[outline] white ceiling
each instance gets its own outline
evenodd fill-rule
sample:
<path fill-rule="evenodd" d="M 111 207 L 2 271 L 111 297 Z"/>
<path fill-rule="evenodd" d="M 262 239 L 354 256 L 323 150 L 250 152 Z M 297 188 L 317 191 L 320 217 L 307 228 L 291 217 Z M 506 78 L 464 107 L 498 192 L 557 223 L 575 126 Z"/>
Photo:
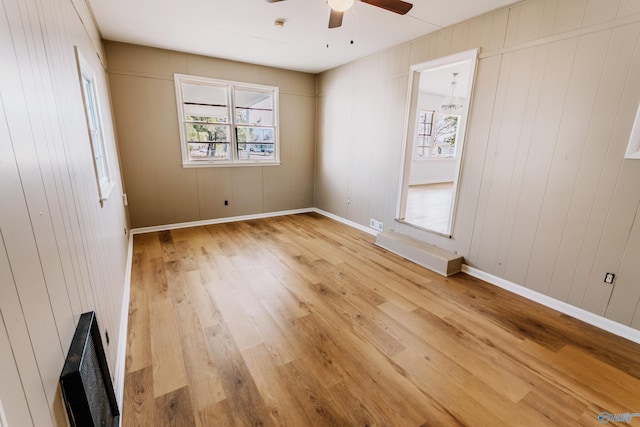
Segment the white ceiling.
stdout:
<path fill-rule="evenodd" d="M 512 3 L 515 0 L 413 0 L 414 8 L 406 15 L 402 16 L 358 1 L 352 11 L 345 12 L 342 28 L 327 29 L 329 10 L 325 0 L 288 0 L 274 3 L 258 0 L 89 0 L 102 35 L 105 39 L 144 45 L 294 70 L 317 73 L 394 46 L 467 19 Z M 276 19 L 285 19 L 285 28 L 278 28 L 273 24 Z"/>

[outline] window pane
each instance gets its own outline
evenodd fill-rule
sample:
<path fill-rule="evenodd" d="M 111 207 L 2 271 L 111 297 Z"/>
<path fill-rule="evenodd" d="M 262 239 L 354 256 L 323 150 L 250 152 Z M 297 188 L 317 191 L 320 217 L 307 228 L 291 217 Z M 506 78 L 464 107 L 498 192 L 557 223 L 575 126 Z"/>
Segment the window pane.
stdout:
<path fill-rule="evenodd" d="M 433 138 L 431 146 L 431 157 L 442 158 L 451 157 L 455 157 L 456 151 L 456 141 L 457 137 L 459 120 L 460 116 L 454 115 L 436 114 L 435 122 L 434 125 Z"/>
<path fill-rule="evenodd" d="M 185 120 L 188 121 L 210 123 L 228 123 L 228 111 L 227 107 L 185 104 L 184 106 Z"/>
<path fill-rule="evenodd" d="M 186 125 L 187 140 L 190 142 L 222 142 L 227 143 L 230 141 L 229 136 L 229 126 L 223 125 L 196 124 L 188 123 Z"/>
<path fill-rule="evenodd" d="M 267 143 L 274 143 L 274 133 L 273 128 L 247 127 L 241 126 L 237 126 L 237 139 L 238 143 L 250 142 Z"/>
<path fill-rule="evenodd" d="M 225 85 L 212 85 L 184 83 L 182 87 L 183 95 L 183 102 L 186 104 L 202 105 L 227 106 L 227 94 Z"/>
<path fill-rule="evenodd" d="M 247 143 L 238 143 L 238 158 L 241 160 L 264 160 L 275 159 L 274 144 L 270 143 L 253 144 Z"/>
<path fill-rule="evenodd" d="M 207 160 L 222 160 L 229 159 L 229 143 L 188 143 L 188 153 L 190 161 Z"/>
<path fill-rule="evenodd" d="M 245 90 L 235 90 L 235 117 L 236 123 L 240 124 L 272 126 L 274 122 L 273 107 L 273 94 L 270 92 L 265 92 Z"/>

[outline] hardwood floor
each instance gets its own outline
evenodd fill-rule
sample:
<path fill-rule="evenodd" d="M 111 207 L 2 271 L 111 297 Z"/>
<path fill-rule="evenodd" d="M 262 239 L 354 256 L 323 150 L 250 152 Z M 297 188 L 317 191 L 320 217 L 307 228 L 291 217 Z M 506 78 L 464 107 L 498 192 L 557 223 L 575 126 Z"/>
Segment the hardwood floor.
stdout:
<path fill-rule="evenodd" d="M 446 182 L 444 183 L 432 184 L 409 186 L 407 196 L 407 202 L 405 214 L 405 221 L 417 226 L 443 233 L 447 233 L 452 200 L 453 186 L 453 182 Z"/>
<path fill-rule="evenodd" d="M 598 414 L 604 411 L 615 414 L 640 412 L 640 346 L 463 274 L 444 278 L 372 245 L 375 238 L 316 214 L 300 215 L 135 235 L 123 415 L 123 426 L 409 426 L 456 425 L 487 426 L 600 425 Z M 640 417 L 632 420 L 628 425 L 640 425 Z"/>

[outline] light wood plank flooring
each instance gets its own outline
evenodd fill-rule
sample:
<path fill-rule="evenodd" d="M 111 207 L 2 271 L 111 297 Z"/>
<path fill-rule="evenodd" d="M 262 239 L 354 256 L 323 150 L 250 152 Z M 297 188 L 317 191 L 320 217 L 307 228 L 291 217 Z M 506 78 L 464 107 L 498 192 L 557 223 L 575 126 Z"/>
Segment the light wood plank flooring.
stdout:
<path fill-rule="evenodd" d="M 421 426 L 450 425 L 489 426 L 601 425 L 597 415 L 603 411 L 615 414 L 640 412 L 640 346 L 594 328 L 463 274 L 445 279 L 373 245 L 375 238 L 316 214 L 300 215 L 135 235 L 123 417 L 123 426 Z M 640 425 L 638 417 L 630 425 Z"/>
<path fill-rule="evenodd" d="M 446 233 L 447 231 L 451 207 L 453 188 L 453 183 L 443 183 L 411 186 L 408 188 L 407 201 L 405 216 L 405 221 L 414 225 L 442 233 Z"/>

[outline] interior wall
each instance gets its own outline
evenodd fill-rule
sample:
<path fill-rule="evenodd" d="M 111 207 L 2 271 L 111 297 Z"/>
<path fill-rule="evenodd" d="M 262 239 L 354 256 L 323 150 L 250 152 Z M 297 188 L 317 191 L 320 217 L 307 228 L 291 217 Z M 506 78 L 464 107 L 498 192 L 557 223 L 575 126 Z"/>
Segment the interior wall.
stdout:
<path fill-rule="evenodd" d="M 638 209 L 640 201 L 640 162 L 623 158 L 640 96 L 640 3 L 632 0 L 530 0 L 508 7 L 323 73 L 319 79 L 319 123 L 316 172 L 316 207 L 367 226 L 371 217 L 384 221 L 385 226 L 463 255 L 468 265 L 637 329 L 640 323 L 640 273 L 630 260 L 638 255 Z M 398 202 L 409 66 L 476 47 L 481 47 L 469 122 L 452 240 L 394 222 Z M 613 287 L 602 283 L 606 272 L 619 274 Z"/>
<path fill-rule="evenodd" d="M 84 312 L 96 310 L 112 377 L 116 368 L 127 255 L 126 212 L 122 202 L 122 192 L 106 75 L 101 62 L 103 55 L 98 33 L 85 2 L 66 0 L 0 0 L 0 57 L 2 61 L 0 85 L 0 340 L 0 398 L 9 426 L 66 426 L 67 422 L 58 381 L 79 316 Z M 100 203 L 74 50 L 76 45 L 95 73 L 104 127 L 104 137 L 115 187 L 102 207 Z M 105 334 L 108 330 L 111 344 L 106 343 Z"/>
<path fill-rule="evenodd" d="M 133 228 L 313 207 L 316 98 L 316 75 L 284 70 L 128 44 L 105 41 L 105 48 L 109 66 L 108 70 L 124 178 L 128 199 L 131 224 Z M 174 81 L 174 73 L 186 74 L 279 87 L 281 164 L 276 166 L 182 168 L 182 163 Z"/>

